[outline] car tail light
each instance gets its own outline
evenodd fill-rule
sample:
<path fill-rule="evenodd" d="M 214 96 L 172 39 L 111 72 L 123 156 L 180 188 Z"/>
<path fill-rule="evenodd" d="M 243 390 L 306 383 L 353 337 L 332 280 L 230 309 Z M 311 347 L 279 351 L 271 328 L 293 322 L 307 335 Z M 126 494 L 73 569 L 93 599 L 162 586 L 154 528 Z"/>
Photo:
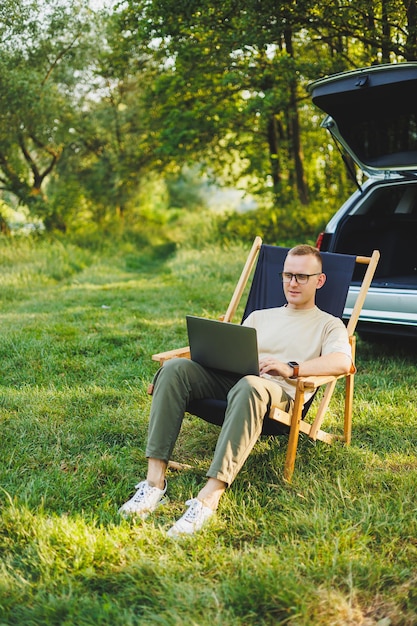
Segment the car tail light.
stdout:
<path fill-rule="evenodd" d="M 320 232 L 318 236 L 316 242 L 316 249 L 317 247 L 320 251 L 322 245 L 324 236 L 324 232 Z"/>

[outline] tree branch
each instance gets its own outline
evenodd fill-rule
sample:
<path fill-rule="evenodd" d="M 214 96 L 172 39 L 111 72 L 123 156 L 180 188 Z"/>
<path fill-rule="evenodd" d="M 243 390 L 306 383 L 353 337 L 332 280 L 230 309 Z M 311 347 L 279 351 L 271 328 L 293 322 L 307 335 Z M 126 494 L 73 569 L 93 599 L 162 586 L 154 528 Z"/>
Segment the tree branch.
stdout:
<path fill-rule="evenodd" d="M 54 70 L 62 59 L 74 46 L 77 41 L 80 37 L 80 33 L 78 33 L 66 48 L 62 49 L 56 57 L 52 62 L 44 78 L 41 83 L 41 86 L 44 86 Z"/>

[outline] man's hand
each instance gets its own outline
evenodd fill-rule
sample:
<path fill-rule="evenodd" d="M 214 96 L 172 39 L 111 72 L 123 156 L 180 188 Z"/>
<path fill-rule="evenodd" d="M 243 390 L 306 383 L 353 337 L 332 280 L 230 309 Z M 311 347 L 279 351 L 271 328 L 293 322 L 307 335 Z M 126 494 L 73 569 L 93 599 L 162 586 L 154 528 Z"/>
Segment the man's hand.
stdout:
<path fill-rule="evenodd" d="M 267 374 L 274 376 L 280 376 L 286 378 L 290 378 L 293 374 L 293 368 L 286 363 L 277 360 L 273 358 L 264 358 L 259 361 L 260 375 Z"/>

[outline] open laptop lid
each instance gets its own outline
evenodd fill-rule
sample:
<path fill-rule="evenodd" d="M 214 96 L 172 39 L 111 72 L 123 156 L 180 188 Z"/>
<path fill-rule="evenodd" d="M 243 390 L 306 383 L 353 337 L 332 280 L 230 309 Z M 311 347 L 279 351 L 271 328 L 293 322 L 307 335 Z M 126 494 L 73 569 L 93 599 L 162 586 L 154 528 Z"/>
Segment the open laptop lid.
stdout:
<path fill-rule="evenodd" d="M 221 370 L 243 376 L 250 374 L 259 375 L 259 362 L 256 329 L 231 323 L 188 315 L 186 319 L 191 359 L 208 368 Z"/>

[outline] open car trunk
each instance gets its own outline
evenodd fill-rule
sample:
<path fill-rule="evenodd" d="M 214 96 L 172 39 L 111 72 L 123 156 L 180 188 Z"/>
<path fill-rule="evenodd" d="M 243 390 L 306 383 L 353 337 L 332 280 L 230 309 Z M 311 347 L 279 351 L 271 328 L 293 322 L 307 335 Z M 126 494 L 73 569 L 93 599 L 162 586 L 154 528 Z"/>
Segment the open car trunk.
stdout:
<path fill-rule="evenodd" d="M 417 337 L 417 62 L 411 62 L 368 67 L 323 78 L 308 86 L 313 102 L 327 114 L 322 124 L 368 177 L 363 186 L 348 199 L 330 221 L 318 241 L 318 246 L 324 251 L 370 256 L 374 249 L 378 249 L 381 256 L 358 323 L 358 331 Z M 348 320 L 358 293 L 357 285 L 362 275 L 355 273 L 351 284 L 343 317 Z"/>
<path fill-rule="evenodd" d="M 333 252 L 364 255 L 369 256 L 374 249 L 379 249 L 381 256 L 372 285 L 382 285 L 386 287 L 408 289 L 417 289 L 417 178 L 415 183 L 382 184 L 370 194 L 359 204 L 355 213 L 346 215 L 339 225 L 331 248 Z M 356 275 L 353 280 L 359 280 L 360 276 Z"/>
<path fill-rule="evenodd" d="M 375 182 L 364 189 L 363 195 L 341 219 L 333 236 L 329 238 L 329 249 L 323 240 L 324 249 L 351 254 L 370 255 L 375 248 L 381 252 L 381 258 L 372 284 L 409 289 L 417 288 L 417 62 L 373 66 L 320 79 L 309 86 L 313 102 L 328 115 L 322 123 L 350 155 L 361 169 Z"/>

